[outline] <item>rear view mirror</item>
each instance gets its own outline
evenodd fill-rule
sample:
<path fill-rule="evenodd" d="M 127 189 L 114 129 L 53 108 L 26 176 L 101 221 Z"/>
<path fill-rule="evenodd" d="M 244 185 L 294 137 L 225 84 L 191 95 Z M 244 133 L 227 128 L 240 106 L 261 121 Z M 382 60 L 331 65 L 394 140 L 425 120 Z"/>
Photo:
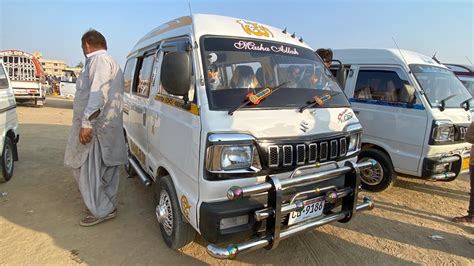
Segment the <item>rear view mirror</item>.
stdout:
<path fill-rule="evenodd" d="M 406 103 L 412 105 L 410 104 L 414 104 L 416 100 L 415 95 L 415 90 L 414 86 L 406 84 L 401 88 L 399 98 L 400 102 Z"/>
<path fill-rule="evenodd" d="M 161 68 L 161 73 L 160 78 L 163 88 L 169 93 L 173 95 L 180 96 L 187 96 L 189 90 L 191 85 L 192 68 L 190 56 L 188 52 L 180 51 L 175 51 L 173 52 L 169 52 L 164 56 L 163 61 Z"/>

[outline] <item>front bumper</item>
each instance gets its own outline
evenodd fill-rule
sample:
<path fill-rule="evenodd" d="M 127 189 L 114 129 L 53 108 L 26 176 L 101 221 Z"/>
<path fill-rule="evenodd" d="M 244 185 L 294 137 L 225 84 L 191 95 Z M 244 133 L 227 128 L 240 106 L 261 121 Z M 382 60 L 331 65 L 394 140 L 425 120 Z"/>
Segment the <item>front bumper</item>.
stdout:
<path fill-rule="evenodd" d="M 465 155 L 466 154 L 460 155 L 457 154 L 453 155 L 439 155 L 441 156 L 428 157 L 423 160 L 423 164 L 422 177 L 427 179 L 443 181 L 444 180 L 452 180 L 461 174 L 468 173 L 469 171 L 469 154 Z"/>
<path fill-rule="evenodd" d="M 224 248 L 210 243 L 207 248 L 209 254 L 216 258 L 225 259 L 233 258 L 239 253 L 262 248 L 273 249 L 277 247 L 280 240 L 301 232 L 335 221 L 348 222 L 357 211 L 370 210 L 375 206 L 369 198 L 365 198 L 363 204 L 357 204 L 358 192 L 360 184 L 360 170 L 373 166 L 375 162 L 369 161 L 358 164 L 348 161 L 345 166 L 320 172 L 301 175 L 294 175 L 301 169 L 315 168 L 319 166 L 306 166 L 296 169 L 288 179 L 281 180 L 274 176 L 268 176 L 266 182 L 256 185 L 245 187 L 231 187 L 227 194 L 229 201 L 217 203 L 202 203 L 200 210 L 201 214 L 200 229 L 202 235 L 209 241 L 214 243 L 231 242 L 242 242 L 239 244 L 232 244 Z M 303 200 L 315 197 L 325 197 L 326 204 L 322 215 L 293 225 L 288 225 L 285 221 L 289 214 L 294 211 L 301 211 L 304 207 Z M 249 215 L 249 223 L 223 230 L 219 230 L 219 223 L 222 218 L 239 216 L 240 215 Z M 335 206 L 340 206 L 340 210 L 333 213 Z M 342 182 L 333 182 L 338 179 Z"/>

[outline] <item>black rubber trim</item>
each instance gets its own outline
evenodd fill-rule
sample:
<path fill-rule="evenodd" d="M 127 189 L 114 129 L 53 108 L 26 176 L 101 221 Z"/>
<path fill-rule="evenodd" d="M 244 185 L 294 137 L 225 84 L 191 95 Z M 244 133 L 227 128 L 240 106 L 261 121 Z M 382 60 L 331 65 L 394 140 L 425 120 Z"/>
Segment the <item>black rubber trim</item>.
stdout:
<path fill-rule="evenodd" d="M 13 106 L 9 106 L 5 108 L 0 109 L 0 113 L 2 113 L 12 110 L 16 108 L 16 105 L 11 105 Z"/>

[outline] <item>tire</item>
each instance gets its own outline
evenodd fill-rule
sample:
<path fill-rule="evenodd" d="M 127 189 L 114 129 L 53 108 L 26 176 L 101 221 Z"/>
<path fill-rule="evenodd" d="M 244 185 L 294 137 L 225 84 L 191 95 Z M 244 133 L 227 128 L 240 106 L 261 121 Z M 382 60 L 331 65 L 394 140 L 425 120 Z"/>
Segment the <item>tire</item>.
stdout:
<path fill-rule="evenodd" d="M 170 176 L 165 176 L 160 178 L 158 186 L 155 186 L 155 193 L 154 197 L 155 203 L 155 212 L 158 220 L 159 207 L 162 206 L 166 211 L 164 220 L 159 225 L 162 237 L 168 247 L 175 250 L 183 247 L 192 242 L 195 236 L 195 232 L 191 225 L 187 223 L 182 214 L 181 210 L 174 186 Z"/>
<path fill-rule="evenodd" d="M 6 136 L 4 145 L 1 158 L 1 162 L 2 174 L 0 178 L 0 183 L 3 183 L 8 181 L 12 178 L 14 169 L 14 155 L 13 157 L 14 147 L 13 142 L 11 138 L 7 136 Z"/>
<path fill-rule="evenodd" d="M 367 149 L 369 150 L 364 150 L 360 153 L 358 161 L 361 162 L 371 159 L 375 160 L 377 163 L 373 168 L 366 170 L 361 171 L 361 183 L 363 188 L 369 191 L 376 192 L 380 192 L 389 188 L 394 182 L 396 178 L 397 174 L 395 173 L 393 165 L 388 155 L 383 152 L 379 150 L 373 149 Z"/>

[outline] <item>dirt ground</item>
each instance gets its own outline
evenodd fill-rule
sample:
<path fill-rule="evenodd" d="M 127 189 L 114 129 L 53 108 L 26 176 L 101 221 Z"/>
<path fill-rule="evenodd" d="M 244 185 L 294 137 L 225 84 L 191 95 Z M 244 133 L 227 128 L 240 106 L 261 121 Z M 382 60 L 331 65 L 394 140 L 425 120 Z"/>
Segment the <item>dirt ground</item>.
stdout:
<path fill-rule="evenodd" d="M 468 241 L 474 237 L 474 226 L 455 224 L 448 221 L 449 217 L 465 213 L 469 196 L 468 191 L 469 184 L 467 176 L 450 183 L 436 183 L 420 180 L 400 177 L 395 185 L 387 191 L 371 195 L 376 203 L 376 210 L 359 214 L 348 224 L 334 223 L 283 241 L 275 251 L 260 250 L 240 256 L 235 261 L 218 261 L 206 254 L 205 241 L 200 238 L 180 251 L 169 250 L 162 241 L 152 205 L 152 188 L 145 188 L 137 178 L 129 180 L 122 171 L 119 201 L 119 215 L 114 219 L 94 227 L 84 228 L 77 225 L 83 210 L 83 204 L 71 171 L 63 166 L 64 149 L 72 115 L 72 101 L 52 97 L 44 108 L 19 106 L 17 110 L 19 116 L 21 136 L 19 146 L 20 161 L 16 163 L 14 175 L 11 181 L 0 185 L 0 193 L 7 192 L 6 196 L 0 196 L 0 264 L 91 264 L 95 265 L 126 264 L 289 264 L 297 265 L 312 264 L 335 265 L 436 264 L 474 265 L 474 245 Z M 431 240 L 432 235 L 443 236 L 442 240 Z"/>

